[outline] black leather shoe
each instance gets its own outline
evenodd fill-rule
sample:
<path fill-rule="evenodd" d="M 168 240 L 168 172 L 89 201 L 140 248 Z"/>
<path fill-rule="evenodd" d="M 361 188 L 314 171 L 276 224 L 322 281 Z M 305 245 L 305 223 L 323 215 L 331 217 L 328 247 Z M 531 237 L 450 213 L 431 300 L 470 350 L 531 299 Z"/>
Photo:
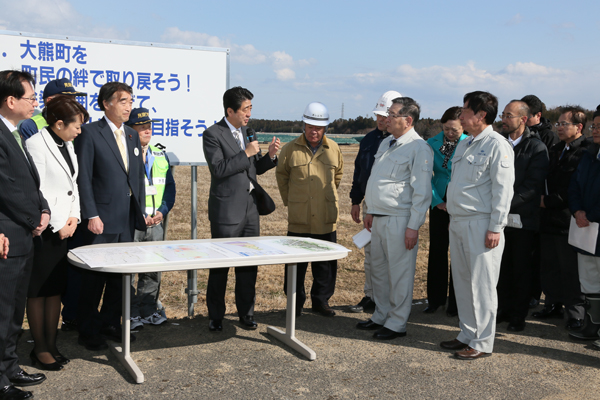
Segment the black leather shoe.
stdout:
<path fill-rule="evenodd" d="M 440 347 L 441 347 L 448 350 L 463 350 L 470 346 L 467 346 L 469 345 L 462 342 L 457 339 L 454 339 L 450 341 L 444 341 L 440 343 Z"/>
<path fill-rule="evenodd" d="M 423 310 L 423 313 L 430 314 L 432 314 L 436 312 L 436 310 L 441 306 L 429 305 Z"/>
<path fill-rule="evenodd" d="M 257 324 L 254 320 L 254 317 L 251 315 L 245 315 L 247 316 L 240 317 L 239 320 L 241 325 L 243 329 L 253 330 L 257 329 Z"/>
<path fill-rule="evenodd" d="M 335 311 L 332 309 L 327 305 L 322 306 L 318 305 L 313 305 L 312 307 L 312 311 L 326 317 L 331 317 L 335 316 Z"/>
<path fill-rule="evenodd" d="M 104 350 L 108 348 L 106 341 L 100 336 L 85 337 L 80 334 L 78 338 L 78 344 L 84 346 L 87 350 L 94 351 L 99 351 Z"/>
<path fill-rule="evenodd" d="M 61 331 L 65 332 L 74 331 L 78 331 L 78 323 L 76 319 L 72 319 L 74 320 L 63 320 L 61 324 Z"/>
<path fill-rule="evenodd" d="M 348 311 L 354 313 L 360 313 L 365 312 L 370 313 L 374 312 L 375 308 L 375 302 L 369 297 L 366 296 L 356 305 L 348 307 Z"/>
<path fill-rule="evenodd" d="M 515 332 L 519 332 L 524 330 L 526 325 L 525 320 L 519 319 L 511 319 L 511 320 L 507 326 L 507 330 L 510 331 Z"/>
<path fill-rule="evenodd" d="M 399 337 L 403 337 L 406 336 L 406 332 L 397 332 L 389 329 L 385 327 L 382 327 L 382 328 L 375 332 L 373 336 L 375 339 L 382 340 L 391 340 Z"/>
<path fill-rule="evenodd" d="M 106 340 L 107 339 L 118 343 L 122 343 L 122 332 L 121 327 L 118 327 L 110 325 L 105 327 L 100 330 L 100 334 L 104 336 Z M 134 342 L 136 340 L 136 336 L 130 333 L 129 332 L 130 338 L 130 342 Z"/>
<path fill-rule="evenodd" d="M 532 313 L 532 317 L 542 319 L 561 317 L 563 316 L 562 304 L 557 303 L 555 304 L 550 304 L 545 306 L 542 310 Z"/>
<path fill-rule="evenodd" d="M 504 312 L 506 311 L 498 310 L 496 318 L 496 324 L 499 324 L 503 322 L 509 322 L 510 320 L 508 313 Z"/>
<path fill-rule="evenodd" d="M 537 307 L 539 304 L 539 300 L 535 298 L 532 297 L 530 300 L 528 307 L 531 309 Z"/>
<path fill-rule="evenodd" d="M 574 331 L 582 329 L 584 325 L 584 320 L 582 319 L 571 318 L 567 321 L 566 325 L 566 329 L 572 331 Z"/>
<path fill-rule="evenodd" d="M 364 321 L 357 323 L 356 328 L 360 330 L 377 330 L 383 327 L 382 325 L 375 323 L 370 319 L 366 320 L 368 321 Z"/>
<path fill-rule="evenodd" d="M 34 350 L 30 353 L 30 358 L 32 362 L 32 367 L 39 363 L 39 368 L 43 370 L 52 371 L 59 371 L 63 369 L 64 367 L 55 360 L 55 362 L 47 364 L 40 361 Z"/>
<path fill-rule="evenodd" d="M 216 320 L 210 320 L 209 323 L 209 330 L 212 332 L 221 332 L 222 330 L 222 320 L 220 319 Z"/>
<path fill-rule="evenodd" d="M 22 387 L 27 386 L 31 386 L 39 384 L 46 380 L 46 376 L 44 374 L 38 373 L 33 374 L 29 374 L 23 370 L 21 371 L 9 379 L 12 384 L 16 386 L 20 386 Z"/>
<path fill-rule="evenodd" d="M 28 391 L 23 391 L 11 385 L 0 388 L 0 400 L 21 400 L 34 398 L 32 392 Z"/>

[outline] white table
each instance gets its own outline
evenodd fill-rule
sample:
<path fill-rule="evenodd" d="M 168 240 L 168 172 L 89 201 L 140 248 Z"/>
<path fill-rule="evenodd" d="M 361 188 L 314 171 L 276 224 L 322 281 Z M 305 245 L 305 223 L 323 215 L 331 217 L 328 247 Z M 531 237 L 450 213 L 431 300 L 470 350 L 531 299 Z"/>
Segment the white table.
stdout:
<path fill-rule="evenodd" d="M 316 359 L 316 353 L 295 337 L 296 301 L 296 277 L 297 263 L 304 262 L 334 260 L 346 257 L 350 250 L 338 244 L 314 239 L 282 236 L 268 236 L 262 237 L 189 240 L 102 244 L 80 247 L 73 250 L 77 252 L 83 250 L 94 254 L 94 258 L 85 258 L 90 256 L 79 253 L 87 262 L 70 251 L 68 256 L 71 264 L 81 268 L 95 271 L 122 274 L 123 283 L 122 340 L 122 347 L 111 342 L 111 349 L 115 355 L 135 379 L 136 383 L 144 383 L 144 375 L 130 356 L 130 333 L 131 274 L 142 273 L 264 265 L 288 264 L 286 329 L 283 331 L 272 326 L 267 327 L 268 333 L 289 346 L 312 361 Z M 247 254 L 231 256 L 231 252 L 227 253 L 227 247 L 221 252 L 228 257 L 222 257 L 214 252 L 207 252 L 206 256 L 198 257 L 198 246 L 208 246 L 207 248 L 221 251 L 225 246 Z M 291 246 L 287 248 L 288 254 L 272 254 L 273 252 L 254 250 L 252 246 L 262 249 L 277 249 L 286 251 L 286 246 L 277 247 L 283 242 L 290 243 L 300 241 L 300 247 L 310 247 L 304 249 Z M 148 255 L 138 256 L 148 250 L 153 250 L 161 248 L 161 256 L 172 257 L 169 260 Z M 172 246 L 180 250 L 182 246 L 197 249 L 188 251 L 171 252 L 164 246 Z M 239 243 L 232 247 L 227 244 L 233 242 Z M 140 247 L 148 247 L 148 249 L 131 249 Z M 178 257 L 187 259 L 174 259 Z"/>

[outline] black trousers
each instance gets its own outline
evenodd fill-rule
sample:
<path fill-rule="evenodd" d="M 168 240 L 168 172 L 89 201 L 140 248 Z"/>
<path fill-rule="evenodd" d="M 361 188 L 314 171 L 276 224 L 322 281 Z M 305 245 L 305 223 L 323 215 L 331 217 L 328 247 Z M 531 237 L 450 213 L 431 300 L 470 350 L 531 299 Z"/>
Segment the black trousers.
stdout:
<path fill-rule="evenodd" d="M 499 281 L 497 286 L 498 300 L 498 309 L 506 314 L 511 318 L 524 320 L 528 314 L 531 291 L 531 283 L 534 267 L 534 263 L 533 252 L 537 236 L 536 232 L 529 230 L 506 228 L 504 232 L 505 236 L 505 245 L 502 257 Z"/>
<path fill-rule="evenodd" d="M 585 316 L 583 307 L 584 297 L 582 293 L 579 280 L 577 254 L 568 243 L 568 236 L 564 235 L 557 235 L 541 233 L 540 237 L 541 261 L 542 265 L 541 274 L 542 289 L 546 297 L 546 304 L 562 303 L 565 307 L 568 318 L 574 318 L 581 319 Z"/>
<path fill-rule="evenodd" d="M 313 284 L 311 290 L 311 296 L 312 306 L 329 306 L 329 299 L 334 295 L 337 273 L 337 260 L 312 262 L 311 267 L 313 278 Z M 297 311 L 302 309 L 306 300 L 305 282 L 305 278 L 308 266 L 308 263 L 297 263 L 296 305 Z M 288 232 L 288 236 L 301 237 L 305 237 L 333 242 L 336 243 L 337 239 L 336 231 L 325 234 L 313 234 Z M 286 265 L 284 283 L 284 291 L 287 296 L 287 281 L 288 271 Z"/>
<path fill-rule="evenodd" d="M 236 225 L 231 225 L 219 224 L 218 221 L 211 221 L 211 232 L 212 238 L 256 237 L 260 235 L 259 215 L 256 206 L 255 196 L 251 193 L 248 197 L 246 215 L 245 219 Z M 255 295 L 255 289 L 257 274 L 257 266 L 248 266 L 246 267 L 235 267 L 235 274 L 236 278 L 235 289 L 235 299 L 238 316 L 241 317 L 254 314 Z M 210 269 L 207 287 L 206 299 L 210 319 L 215 320 L 223 319 L 226 311 L 225 297 L 229 268 L 219 268 L 215 269 Z"/>
<path fill-rule="evenodd" d="M 0 353 L 2 357 L 0 364 L 0 387 L 11 385 L 9 379 L 15 375 L 21 370 L 16 350 L 18 337 L 24 318 L 27 293 L 33 262 L 34 250 L 22 256 L 10 257 L 10 251 L 7 259 L 0 259 Z"/>
<path fill-rule="evenodd" d="M 98 336 L 102 328 L 109 326 L 120 328 L 122 312 L 122 275 L 82 269 L 81 276 L 81 282 L 77 315 L 79 322 L 79 334 L 84 337 L 91 337 Z M 96 235 L 87 229 L 88 220 L 82 221 L 83 237 L 84 243 L 91 244 L 133 242 L 135 222 L 134 208 L 132 204 L 130 208 L 130 216 L 128 224 L 123 232 L 119 234 L 104 234 Z M 102 306 L 99 312 L 98 308 L 102 298 Z"/>
<path fill-rule="evenodd" d="M 437 307 L 445 305 L 449 287 L 448 306 L 447 310 L 452 311 L 457 310 L 454 288 L 451 271 L 449 273 L 448 253 L 449 245 L 449 226 L 450 218 L 448 213 L 435 207 L 430 210 L 429 220 L 430 228 L 430 245 L 428 261 L 427 288 L 427 297 L 430 306 Z"/>

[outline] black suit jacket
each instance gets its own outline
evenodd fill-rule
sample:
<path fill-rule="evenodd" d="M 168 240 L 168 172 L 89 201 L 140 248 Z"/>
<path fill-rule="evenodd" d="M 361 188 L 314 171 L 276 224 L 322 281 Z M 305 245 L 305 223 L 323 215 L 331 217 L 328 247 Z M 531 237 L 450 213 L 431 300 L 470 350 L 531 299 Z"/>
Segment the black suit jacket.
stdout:
<path fill-rule="evenodd" d="M 257 188 L 256 176 L 261 174 L 276 166 L 268 155 L 262 156 L 261 153 L 249 158 L 240 148 L 233 136 L 230 129 L 224 119 L 222 120 L 208 128 L 203 135 L 203 150 L 211 175 L 211 182 L 208 205 L 209 220 L 213 223 L 226 224 L 238 224 L 245 218 L 250 184 L 250 180 Z M 242 134 L 247 143 L 246 127 L 242 127 Z"/>
<path fill-rule="evenodd" d="M 47 203 L 39 189 L 40 185 L 39 175 L 32 159 L 27 151 L 25 156 L 13 135 L 2 121 L 0 122 L 0 232 L 10 239 L 9 256 L 19 256 L 29 253 L 33 248 L 32 231 L 39 225 L 41 218 L 41 211 L 49 208 Z"/>
<path fill-rule="evenodd" d="M 145 201 L 144 168 L 140 141 L 138 133 L 130 127 L 122 125 L 127 143 L 129 173 L 125 168 L 115 137 L 105 118 L 98 121 L 83 125 L 81 134 L 74 142 L 79 168 L 78 184 L 80 197 L 82 220 L 87 220 L 91 217 L 99 216 L 104 224 L 104 234 L 119 234 L 124 231 L 129 220 L 129 213 L 132 195 L 134 199 L 135 229 L 146 231 L 146 226 L 142 209 Z"/>

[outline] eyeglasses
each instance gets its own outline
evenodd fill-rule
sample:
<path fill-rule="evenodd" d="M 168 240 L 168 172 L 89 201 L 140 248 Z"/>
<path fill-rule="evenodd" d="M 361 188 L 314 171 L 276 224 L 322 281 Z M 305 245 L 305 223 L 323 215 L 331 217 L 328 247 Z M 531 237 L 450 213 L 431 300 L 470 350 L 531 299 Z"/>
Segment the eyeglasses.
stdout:
<path fill-rule="evenodd" d="M 569 125 L 578 125 L 574 123 L 564 122 L 557 122 L 555 125 L 555 127 L 565 127 Z"/>
<path fill-rule="evenodd" d="M 31 96 L 33 97 L 22 97 L 18 99 L 22 99 L 27 101 L 31 104 L 35 103 L 37 100 L 36 96 Z"/>
<path fill-rule="evenodd" d="M 589 126 L 589 130 L 592 131 L 596 130 L 600 130 L 600 125 L 597 125 L 593 124 Z"/>
<path fill-rule="evenodd" d="M 500 114 L 499 117 L 501 119 L 505 119 L 520 118 L 520 116 L 513 115 L 509 114 Z"/>
<path fill-rule="evenodd" d="M 397 118 L 406 117 L 408 116 L 398 114 L 390 113 L 388 113 L 388 117 L 393 118 Z"/>

